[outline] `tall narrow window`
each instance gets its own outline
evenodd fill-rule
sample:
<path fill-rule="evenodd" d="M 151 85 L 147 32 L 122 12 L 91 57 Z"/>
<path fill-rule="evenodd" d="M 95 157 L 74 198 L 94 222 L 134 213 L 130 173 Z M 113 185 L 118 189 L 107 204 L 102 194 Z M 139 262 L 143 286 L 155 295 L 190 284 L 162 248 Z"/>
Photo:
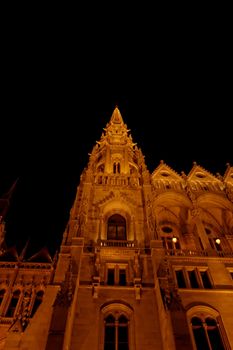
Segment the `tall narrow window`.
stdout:
<path fill-rule="evenodd" d="M 211 346 L 212 350 L 224 350 L 224 348 L 222 340 L 220 335 L 218 326 L 217 325 L 216 320 L 209 317 L 205 320 L 207 331 L 208 336 Z"/>
<path fill-rule="evenodd" d="M 123 315 L 122 314 L 119 318 L 118 323 L 118 350 L 128 350 L 128 322 L 127 318 Z"/>
<path fill-rule="evenodd" d="M 207 271 L 200 271 L 201 279 L 202 279 L 203 287 L 207 289 L 211 289 L 213 288 L 211 282 Z"/>
<path fill-rule="evenodd" d="M 125 218 L 118 214 L 114 214 L 108 219 L 107 238 L 109 240 L 126 240 L 126 223 Z"/>
<path fill-rule="evenodd" d="M 128 320 L 124 315 L 120 315 L 120 317 L 119 318 L 112 316 L 114 315 L 109 315 L 105 320 L 105 327 L 104 346 L 104 350 L 129 350 L 128 333 Z"/>
<path fill-rule="evenodd" d="M 182 268 L 181 270 L 177 270 L 175 271 L 176 275 L 177 283 L 179 288 L 186 288 L 186 285 L 184 275 Z"/>
<path fill-rule="evenodd" d="M 198 350 L 210 350 L 210 348 L 207 339 L 206 334 L 204 329 L 203 324 L 201 319 L 197 317 L 193 317 L 191 321 L 193 333 L 197 349 Z"/>
<path fill-rule="evenodd" d="M 115 283 L 115 269 L 113 268 L 109 268 L 107 272 L 107 284 L 110 285 L 114 285 Z"/>
<path fill-rule="evenodd" d="M 115 340 L 116 335 L 115 328 L 115 318 L 111 315 L 109 315 L 105 320 L 105 335 L 104 350 L 115 350 L 115 346 L 116 338 Z"/>
<path fill-rule="evenodd" d="M 20 290 L 15 290 L 13 294 L 9 305 L 6 313 L 6 317 L 13 317 L 19 300 L 20 294 Z"/>
<path fill-rule="evenodd" d="M 126 286 L 126 269 L 119 269 L 119 285 L 122 286 Z"/>
<path fill-rule="evenodd" d="M 31 317 L 33 317 L 33 316 L 41 303 L 43 298 L 44 292 L 42 291 L 38 291 L 36 294 L 36 295 L 33 306 L 31 314 Z"/>
<path fill-rule="evenodd" d="M 188 271 L 188 273 L 190 282 L 191 288 L 199 288 L 199 286 L 196 273 L 195 270 L 192 270 Z"/>

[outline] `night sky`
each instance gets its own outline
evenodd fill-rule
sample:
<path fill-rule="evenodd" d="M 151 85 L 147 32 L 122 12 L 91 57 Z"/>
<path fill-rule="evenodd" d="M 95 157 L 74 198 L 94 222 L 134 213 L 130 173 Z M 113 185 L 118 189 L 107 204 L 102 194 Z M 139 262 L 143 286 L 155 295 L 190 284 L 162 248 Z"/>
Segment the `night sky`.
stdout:
<path fill-rule="evenodd" d="M 229 41 L 227 23 L 218 27 L 201 26 L 183 29 L 173 26 L 170 30 L 142 31 L 135 22 L 135 30 L 116 31 L 106 34 L 107 29 L 83 35 L 77 28 L 59 29 L 51 27 L 46 33 L 35 26 L 31 27 L 32 32 L 23 25 L 16 30 L 9 31 L 3 46 L 3 63 L 1 69 L 1 104 L 0 129 L 1 151 L 0 174 L 0 195 L 5 194 L 17 179 L 17 183 L 6 219 L 6 240 L 8 246 L 16 245 L 19 252 L 29 238 L 31 253 L 47 245 L 52 256 L 60 245 L 64 229 L 69 217 L 69 211 L 74 200 L 81 172 L 88 162 L 88 155 L 109 120 L 116 105 L 131 132 L 133 140 L 142 149 L 148 169 L 152 172 L 162 159 L 177 172 L 185 171 L 187 175 L 195 161 L 213 174 L 224 175 L 227 161 L 233 165 L 232 138 L 232 55 Z"/>

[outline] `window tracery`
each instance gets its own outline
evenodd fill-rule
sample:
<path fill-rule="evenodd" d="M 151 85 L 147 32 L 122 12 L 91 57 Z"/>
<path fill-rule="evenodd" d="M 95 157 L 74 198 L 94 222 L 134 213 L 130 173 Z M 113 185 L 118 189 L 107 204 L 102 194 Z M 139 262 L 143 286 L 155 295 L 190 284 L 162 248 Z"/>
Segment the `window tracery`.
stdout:
<path fill-rule="evenodd" d="M 218 312 L 210 307 L 201 305 L 192 308 L 188 310 L 187 315 L 188 316 L 191 333 L 191 335 L 195 350 L 230 350 L 230 346 L 227 338 L 221 318 Z"/>

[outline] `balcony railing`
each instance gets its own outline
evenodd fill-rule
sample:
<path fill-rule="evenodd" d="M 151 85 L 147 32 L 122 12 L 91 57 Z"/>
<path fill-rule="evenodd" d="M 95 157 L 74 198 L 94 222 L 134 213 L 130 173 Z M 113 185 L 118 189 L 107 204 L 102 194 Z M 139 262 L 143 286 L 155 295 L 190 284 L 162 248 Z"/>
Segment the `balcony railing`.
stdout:
<path fill-rule="evenodd" d="M 137 247 L 137 243 L 136 241 L 126 240 L 101 240 L 97 243 L 102 247 L 120 247 L 133 248 Z"/>
<path fill-rule="evenodd" d="M 214 257 L 218 256 L 220 257 L 224 257 L 228 258 L 229 257 L 233 257 L 233 251 L 228 250 L 226 251 L 218 251 L 211 249 L 213 250 L 198 250 L 180 249 L 165 249 L 165 251 L 166 255 L 175 256 L 199 256 Z"/>
<path fill-rule="evenodd" d="M 113 175 L 101 175 L 99 174 L 95 176 L 95 183 L 101 185 L 107 185 L 124 187 L 125 186 L 132 186 L 134 187 L 139 185 L 139 179 L 138 177 L 134 177 L 134 178 L 124 175 L 115 174 Z"/>

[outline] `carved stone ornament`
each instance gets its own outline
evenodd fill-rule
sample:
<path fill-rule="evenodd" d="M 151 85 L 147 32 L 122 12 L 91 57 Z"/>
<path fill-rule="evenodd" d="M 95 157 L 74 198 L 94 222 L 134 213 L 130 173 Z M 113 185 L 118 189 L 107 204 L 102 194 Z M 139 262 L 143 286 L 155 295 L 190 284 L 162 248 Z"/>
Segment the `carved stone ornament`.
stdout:
<path fill-rule="evenodd" d="M 165 309 L 168 310 L 183 310 L 182 300 L 181 299 L 176 285 L 172 276 L 171 269 L 169 262 L 165 258 L 161 263 L 158 270 L 158 276 L 160 287 L 161 294 Z"/>
<path fill-rule="evenodd" d="M 57 305 L 65 307 L 69 307 L 72 301 L 73 296 L 73 292 L 72 273 L 72 265 L 70 261 L 69 272 L 68 270 L 66 274 L 65 281 L 61 284 L 61 288 L 58 293 L 53 306 L 57 306 Z"/>

